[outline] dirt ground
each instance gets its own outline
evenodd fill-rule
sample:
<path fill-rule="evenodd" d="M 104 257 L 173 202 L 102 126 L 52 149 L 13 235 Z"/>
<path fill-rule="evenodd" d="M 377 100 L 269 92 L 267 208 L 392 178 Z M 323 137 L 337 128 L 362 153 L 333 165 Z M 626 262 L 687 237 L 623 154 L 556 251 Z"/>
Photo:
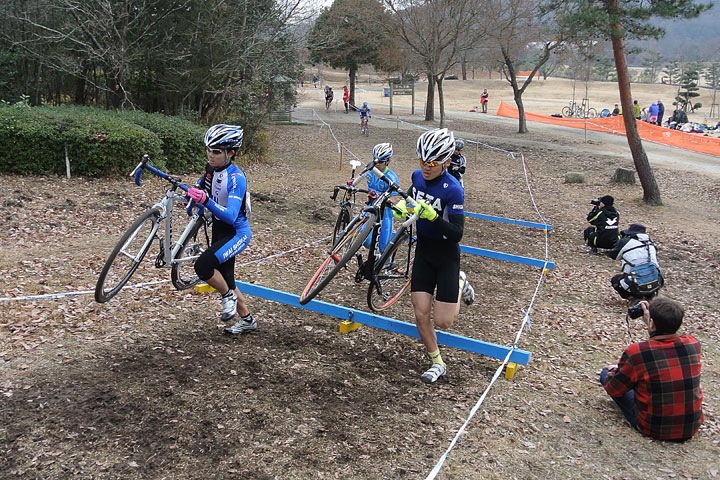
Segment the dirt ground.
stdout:
<path fill-rule="evenodd" d="M 167 269 L 152 268 L 152 253 L 132 282 L 159 282 L 124 291 L 107 304 L 95 304 L 91 292 L 107 254 L 130 222 L 163 194 L 164 184 L 148 177 L 141 189 L 128 180 L 0 177 L 7 227 L 0 243 L 0 477 L 26 479 L 416 479 L 428 476 L 502 364 L 496 359 L 445 347 L 442 354 L 449 366 L 448 382 L 428 387 L 418 377 L 428 365 L 419 340 L 367 327 L 346 335 L 338 332 L 339 320 L 254 297 L 246 299 L 260 326 L 256 333 L 233 339 L 222 334 L 217 295 L 173 291 Z M 439 479 L 603 479 L 718 478 L 720 367 L 717 290 L 720 286 L 720 246 L 718 239 L 720 188 L 716 174 L 653 165 L 665 205 L 645 207 L 640 185 L 612 185 L 609 180 L 617 167 L 633 168 L 629 155 L 607 154 L 611 143 L 562 130 L 531 128 L 529 135 L 516 135 L 516 125 L 493 117 L 461 115 L 459 105 L 471 102 L 460 89 L 449 100 L 448 126 L 465 138 L 486 139 L 486 145 L 467 146 L 466 205 L 467 211 L 552 224 L 546 253 L 557 267 L 544 278 L 538 268 L 464 254 L 461 262 L 478 294 L 475 305 L 463 307 L 452 333 L 510 346 L 529 307 L 532 324 L 517 343 L 533 357 L 512 379 L 495 382 L 440 471 Z M 389 140 L 396 148 L 391 166 L 405 187 L 415 166 L 414 143 L 424 124 L 421 116 L 402 115 L 403 125 L 379 119 L 390 112 L 378 101 L 368 138 L 359 137 L 354 117 L 336 111 L 312 113 L 322 103 L 311 87 L 304 92 L 295 116 L 309 123 L 272 127 L 273 159 L 245 166 L 253 198 L 253 243 L 238 259 L 237 278 L 298 295 L 316 267 L 336 213 L 329 192 L 349 176 L 348 160 L 356 156 L 367 162 L 373 144 Z M 666 284 L 664 294 L 682 301 L 688 307 L 683 330 L 702 341 L 705 425 L 690 443 L 671 444 L 649 440 L 632 431 L 597 382 L 598 370 L 617 361 L 626 343 L 645 336 L 638 321 L 625 322 L 626 307 L 608 284 L 619 264 L 607 258 L 587 255 L 581 241 L 590 198 L 613 194 L 624 224 L 643 222 L 658 245 Z M 537 230 L 468 218 L 463 244 L 537 258 L 546 258 L 545 236 Z M 365 284 L 355 284 L 352 271 L 335 278 L 318 299 L 365 310 Z M 388 317 L 413 322 L 408 297 L 388 311 Z M 584 172 L 585 184 L 565 184 L 565 172 Z M 665 149 L 668 158 L 683 151 Z M 9 299 L 43 294 L 39 299 Z"/>

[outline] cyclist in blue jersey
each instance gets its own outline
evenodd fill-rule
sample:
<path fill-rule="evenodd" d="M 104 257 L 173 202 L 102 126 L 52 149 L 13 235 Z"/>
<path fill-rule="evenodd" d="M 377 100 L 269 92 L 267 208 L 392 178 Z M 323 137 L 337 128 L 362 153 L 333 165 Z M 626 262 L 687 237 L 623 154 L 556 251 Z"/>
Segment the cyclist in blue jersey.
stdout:
<path fill-rule="evenodd" d="M 399 179 L 396 173 L 388 167 L 393 153 L 393 146 L 389 143 L 379 143 L 373 148 L 372 157 L 376 168 L 383 172 L 386 178 L 399 186 Z M 393 210 L 388 206 L 385 210 L 378 240 L 378 246 L 381 254 L 383 252 L 391 237 L 393 226 Z M 382 193 L 388 190 L 390 185 L 376 176 L 372 171 L 365 173 L 370 198 L 376 198 Z M 369 248 L 371 241 L 371 237 L 368 237 L 365 242 L 364 247 Z M 398 193 L 394 193 L 391 197 L 396 197 Z"/>
<path fill-rule="evenodd" d="M 204 137 L 208 162 L 205 174 L 188 193 L 193 202 L 201 204 L 213 214 L 211 246 L 199 256 L 194 265 L 197 276 L 220 292 L 222 308 L 221 321 L 230 322 L 239 312 L 240 318 L 235 324 L 224 329 L 225 333 L 233 335 L 254 331 L 258 324 L 251 314 L 236 284 L 234 275 L 235 257 L 247 247 L 252 235 L 248 219 L 251 208 L 246 176 L 240 168 L 233 163 L 243 139 L 243 129 L 239 126 L 220 124 L 209 128 Z"/>
<path fill-rule="evenodd" d="M 370 117 L 371 119 L 371 110 L 369 106 L 368 105 L 367 101 L 364 101 L 362 105 L 358 110 L 360 117 L 361 127 L 363 124 L 363 122 L 367 122 Z"/>
<path fill-rule="evenodd" d="M 420 376 L 424 383 L 434 383 L 446 375 L 447 370 L 438 347 L 435 327 L 443 330 L 450 328 L 458 316 L 461 298 L 469 306 L 474 300 L 474 292 L 464 272 L 460 271 L 460 243 L 464 229 L 464 191 L 458 180 L 446 171 L 456 147 L 453 133 L 446 128 L 427 131 L 420 136 L 417 142 L 417 153 L 422 167 L 412 173 L 412 185 L 408 192 L 422 210 L 416 226 L 417 242 L 412 272 L 411 295 L 418 332 L 432 362 L 432 366 Z M 401 210 L 407 206 L 402 199 L 396 206 Z"/>

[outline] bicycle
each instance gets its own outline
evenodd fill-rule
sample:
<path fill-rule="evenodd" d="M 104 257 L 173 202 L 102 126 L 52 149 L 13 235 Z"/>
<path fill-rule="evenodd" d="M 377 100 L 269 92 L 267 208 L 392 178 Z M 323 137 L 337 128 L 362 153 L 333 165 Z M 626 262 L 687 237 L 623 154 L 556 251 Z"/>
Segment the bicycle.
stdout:
<path fill-rule="evenodd" d="M 368 125 L 369 117 L 365 116 L 366 117 L 361 117 L 361 124 L 360 131 L 361 135 L 368 136 L 369 136 L 368 127 Z"/>
<path fill-rule="evenodd" d="M 333 232 L 332 243 L 334 244 L 350 222 L 353 215 L 353 211 L 356 204 L 356 192 L 367 193 L 369 192 L 363 189 L 359 189 L 355 187 L 348 188 L 349 185 L 334 186 L 331 200 L 335 201 L 340 190 L 345 190 L 343 196 L 340 202 L 340 208 Z M 356 160 L 350 160 L 350 164 L 352 168 L 351 179 L 354 183 L 356 170 L 362 163 Z M 370 169 L 365 168 L 358 177 L 360 177 Z"/>
<path fill-rule="evenodd" d="M 169 264 L 171 268 L 171 282 L 176 289 L 184 290 L 192 287 L 200 282 L 194 270 L 194 262 L 210 245 L 209 227 L 212 222 L 212 215 L 200 205 L 193 205 L 193 212 L 189 211 L 190 219 L 176 242 L 172 238 L 172 215 L 175 204 L 188 205 L 188 198 L 177 191 L 187 192 L 189 187 L 183 184 L 180 178 L 171 176 L 149 164 L 149 155 L 144 155 L 141 161 L 130 174 L 136 185 L 142 186 L 141 177 L 144 169 L 171 183 L 162 199 L 139 216 L 124 233 L 108 257 L 97 281 L 95 291 L 95 300 L 99 303 L 104 303 L 110 300 L 125 286 L 137 269 L 149 250 L 154 240 L 158 240 L 159 252 L 155 260 L 155 268 L 161 268 Z M 165 221 L 163 234 L 158 233 L 161 221 Z"/>
<path fill-rule="evenodd" d="M 414 257 L 415 238 L 413 232 L 414 223 L 419 217 L 421 210 L 411 214 L 392 237 L 385 250 L 380 256 L 377 252 L 380 230 L 384 213 L 390 197 L 396 192 L 407 201 L 412 202 L 411 198 L 395 184 L 390 182 L 374 165 L 370 164 L 365 171 L 372 169 L 373 173 L 389 184 L 389 188 L 374 199 L 353 217 L 334 242 L 326 257 L 308 283 L 299 298 L 300 304 L 304 305 L 317 296 L 352 258 L 357 258 L 359 267 L 354 280 L 359 283 L 366 279 L 370 280 L 367 296 L 368 306 L 374 311 L 382 311 L 396 302 L 409 287 L 412 262 Z M 358 252 L 370 235 L 371 237 L 367 260 L 363 261 L 362 256 Z M 335 191 L 344 190 L 351 193 L 360 177 L 348 185 L 337 186 Z"/>

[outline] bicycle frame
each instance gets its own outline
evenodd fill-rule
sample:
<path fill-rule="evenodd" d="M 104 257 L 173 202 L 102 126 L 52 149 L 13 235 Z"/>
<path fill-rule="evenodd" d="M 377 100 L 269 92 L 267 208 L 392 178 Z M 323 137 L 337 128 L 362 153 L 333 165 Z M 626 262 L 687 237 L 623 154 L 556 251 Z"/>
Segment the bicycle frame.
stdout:
<path fill-rule="evenodd" d="M 165 196 L 161 201 L 155 204 L 152 208 L 161 208 L 160 221 L 164 221 L 164 235 L 158 238 L 160 245 L 160 252 L 156 260 L 156 267 L 160 268 L 168 264 L 187 262 L 195 260 L 198 256 L 185 257 L 179 260 L 175 259 L 182 246 L 184 241 L 195 226 L 201 215 L 205 215 L 205 210 L 201 205 L 192 216 L 177 241 L 173 244 L 172 237 L 172 215 L 175 203 L 187 204 L 187 197 L 176 192 L 179 187 L 184 193 L 188 191 L 189 187 L 181 183 L 179 178 L 173 177 L 162 171 L 148 164 L 149 156 L 145 155 L 142 162 L 131 172 L 130 176 L 134 177 L 134 181 L 138 187 L 142 185 L 141 179 L 142 173 L 146 169 L 155 175 L 170 182 L 173 186 L 166 191 Z M 153 234 L 148 240 L 151 244 L 159 227 L 159 222 L 153 230 Z M 171 245 L 170 249 L 165 248 L 165 245 Z"/>
<path fill-rule="evenodd" d="M 100 303 L 106 302 L 119 293 L 136 271 L 153 243 L 157 238 L 160 251 L 155 260 L 155 267 L 160 268 L 169 264 L 172 268 L 171 280 L 176 289 L 181 290 L 189 288 L 200 282 L 194 270 L 185 270 L 180 266 L 195 261 L 209 246 L 210 240 L 206 226 L 212 222 L 202 205 L 198 205 L 196 210 L 190 215 L 190 219 L 177 241 L 173 243 L 172 216 L 176 201 L 186 205 L 189 199 L 178 193 L 178 189 L 186 192 L 189 188 L 178 179 L 148 164 L 149 158 L 146 154 L 131 174 L 136 184 L 141 187 L 141 176 L 145 169 L 166 180 L 172 185 L 165 193 L 162 199 L 137 217 L 121 237 L 107 259 L 97 281 L 95 291 L 95 300 Z M 165 224 L 161 235 L 159 235 L 160 225 L 164 220 Z"/>

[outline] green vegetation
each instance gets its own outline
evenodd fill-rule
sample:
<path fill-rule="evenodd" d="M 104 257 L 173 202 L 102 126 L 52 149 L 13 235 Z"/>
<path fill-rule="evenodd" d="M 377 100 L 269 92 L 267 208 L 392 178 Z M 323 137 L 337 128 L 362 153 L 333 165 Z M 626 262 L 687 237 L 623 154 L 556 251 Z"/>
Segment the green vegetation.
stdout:
<path fill-rule="evenodd" d="M 0 106 L 0 152 L 0 170 L 4 173 L 31 175 L 60 175 L 65 173 L 65 157 L 69 159 L 72 174 L 91 177 L 125 175 L 137 164 L 143 154 L 148 153 L 158 167 L 165 168 L 174 173 L 180 173 L 201 168 L 204 163 L 202 144 L 204 128 L 191 122 L 158 114 L 149 114 L 137 112 L 118 113 L 87 107 L 29 107 L 22 102 L 13 106 Z"/>

